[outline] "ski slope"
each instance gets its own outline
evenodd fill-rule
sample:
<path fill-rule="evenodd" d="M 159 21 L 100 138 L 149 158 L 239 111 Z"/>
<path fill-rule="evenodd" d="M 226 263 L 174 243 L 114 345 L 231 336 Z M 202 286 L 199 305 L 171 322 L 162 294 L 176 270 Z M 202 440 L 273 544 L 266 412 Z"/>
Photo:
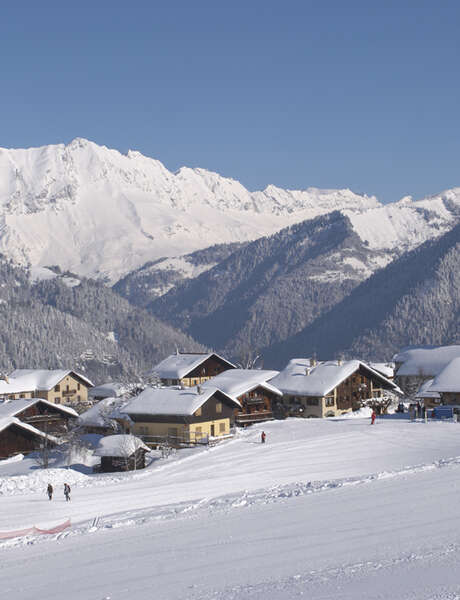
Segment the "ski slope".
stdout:
<path fill-rule="evenodd" d="M 58 476 L 54 473 L 8 478 L 9 488 L 0 479 L 0 531 L 72 518 L 72 530 L 47 538 L 14 539 L 0 545 L 1 558 L 0 585 L 13 599 L 46 598 L 172 598 L 208 599 L 265 598 L 408 598 L 446 600 L 460 597 L 460 580 L 455 574 L 460 538 L 455 526 L 460 516 L 460 425 L 452 423 L 422 423 L 387 417 L 371 427 L 368 419 L 296 420 L 264 424 L 268 443 L 259 444 L 261 426 L 248 429 L 233 439 L 209 450 L 185 451 L 171 459 L 156 461 L 143 472 L 118 475 L 74 476 L 72 503 L 66 504 L 61 496 L 62 471 L 53 502 L 46 500 L 44 487 L 37 493 L 37 482 Z"/>

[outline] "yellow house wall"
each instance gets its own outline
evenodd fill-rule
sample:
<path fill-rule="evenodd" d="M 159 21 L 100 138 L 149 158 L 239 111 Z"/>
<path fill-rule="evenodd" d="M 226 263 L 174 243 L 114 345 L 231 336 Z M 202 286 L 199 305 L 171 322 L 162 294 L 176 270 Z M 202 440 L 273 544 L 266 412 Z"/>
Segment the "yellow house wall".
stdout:
<path fill-rule="evenodd" d="M 197 428 L 201 427 L 201 437 L 211 436 L 211 424 L 215 426 L 215 437 L 226 435 L 230 434 L 230 422 L 229 418 L 224 418 L 211 421 L 190 424 L 168 423 L 135 422 L 132 429 L 133 435 L 144 435 L 158 437 L 164 437 L 169 434 L 169 430 L 173 428 L 177 429 L 177 433 L 178 437 L 189 437 L 194 440 Z M 221 422 L 224 426 L 224 431 L 220 432 L 220 426 Z"/>
<path fill-rule="evenodd" d="M 59 387 L 59 391 L 56 391 L 55 387 L 48 391 L 38 390 L 34 396 L 43 398 L 55 404 L 61 404 L 69 406 L 74 406 L 82 404 L 88 404 L 88 390 L 87 386 L 79 381 L 71 375 L 67 375 L 58 383 Z M 67 387 L 68 385 L 69 392 L 67 392 Z"/>

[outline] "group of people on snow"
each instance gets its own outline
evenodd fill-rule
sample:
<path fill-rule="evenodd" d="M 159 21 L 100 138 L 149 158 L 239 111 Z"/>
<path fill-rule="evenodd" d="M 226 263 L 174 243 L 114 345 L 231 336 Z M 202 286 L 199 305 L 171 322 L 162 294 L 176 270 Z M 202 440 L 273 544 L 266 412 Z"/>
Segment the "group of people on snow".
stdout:
<path fill-rule="evenodd" d="M 64 494 L 66 501 L 70 501 L 70 495 L 71 489 L 69 484 L 68 483 L 64 483 Z M 54 489 L 51 483 L 48 483 L 47 490 L 47 494 L 50 501 L 52 500 L 53 492 L 54 494 Z"/>

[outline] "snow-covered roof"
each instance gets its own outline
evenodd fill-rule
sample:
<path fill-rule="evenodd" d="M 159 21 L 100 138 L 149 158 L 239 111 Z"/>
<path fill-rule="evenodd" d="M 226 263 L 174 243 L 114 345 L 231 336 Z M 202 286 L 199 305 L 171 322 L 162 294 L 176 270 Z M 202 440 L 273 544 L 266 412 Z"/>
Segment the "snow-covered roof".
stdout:
<path fill-rule="evenodd" d="M 388 363 L 380 362 L 379 363 L 375 362 L 368 362 L 369 366 L 373 369 L 381 373 L 386 377 L 391 379 L 394 375 L 394 371 L 395 365 L 393 362 Z"/>
<path fill-rule="evenodd" d="M 329 393 L 343 381 L 349 377 L 361 367 L 369 371 L 376 377 L 386 384 L 387 387 L 395 391 L 399 391 L 398 387 L 379 372 L 373 369 L 368 365 L 358 360 L 342 361 L 327 361 L 319 363 L 315 366 L 311 366 L 310 359 L 300 358 L 291 360 L 283 371 L 269 382 L 286 394 L 290 394 L 302 396 L 306 396 L 321 397 Z"/>
<path fill-rule="evenodd" d="M 409 348 L 394 356 L 393 359 L 396 363 L 402 363 L 396 374 L 399 376 L 429 376 L 434 377 L 440 373 L 454 358 L 460 357 L 460 345 L 445 346 L 430 348 Z"/>
<path fill-rule="evenodd" d="M 189 373 L 211 357 L 215 357 L 220 360 L 225 362 L 230 368 L 234 368 L 234 365 L 222 357 L 214 353 L 205 354 L 193 353 L 181 353 L 170 355 L 154 367 L 153 372 L 159 377 L 163 379 L 180 379 L 184 377 Z"/>
<path fill-rule="evenodd" d="M 431 386 L 434 380 L 435 379 L 432 379 L 425 381 L 420 387 L 415 397 L 418 398 L 433 398 L 438 399 L 440 398 L 440 394 L 438 392 L 431 390 Z"/>
<path fill-rule="evenodd" d="M 206 382 L 201 384 L 203 388 L 212 387 L 217 388 L 225 393 L 232 398 L 236 399 L 241 395 L 249 392 L 258 387 L 262 387 L 269 391 L 281 396 L 282 392 L 267 382 L 279 374 L 279 371 L 270 370 L 230 369 L 214 377 Z"/>
<path fill-rule="evenodd" d="M 44 404 L 68 415 L 74 417 L 78 417 L 78 413 L 70 407 L 65 406 L 52 403 L 42 398 L 34 398 L 30 399 L 23 399 L 7 400 L 0 402 L 0 418 L 7 417 L 13 417 L 33 405 L 39 402 Z"/>
<path fill-rule="evenodd" d="M 43 438 L 47 437 L 48 440 L 56 444 L 61 443 L 59 439 L 51 435 L 45 433 L 36 428 L 31 425 L 24 422 L 14 417 L 4 417 L 0 419 L 0 432 L 6 429 L 12 425 L 15 425 L 36 435 Z"/>
<path fill-rule="evenodd" d="M 114 398 L 121 396 L 129 390 L 125 384 L 118 382 L 109 382 L 91 388 L 88 393 L 89 397 Z"/>
<path fill-rule="evenodd" d="M 101 438 L 97 447 L 94 453 L 96 456 L 127 457 L 131 456 L 137 449 L 142 449 L 148 452 L 151 450 L 139 438 L 128 434 L 117 434 L 113 435 L 107 436 Z"/>
<path fill-rule="evenodd" d="M 117 412 L 127 401 L 119 398 L 109 397 L 101 400 L 92 406 L 86 411 L 80 414 L 78 421 L 80 425 L 91 427 L 107 427 L 108 423 L 107 421 L 115 417 Z"/>
<path fill-rule="evenodd" d="M 29 392 L 37 390 L 46 391 L 50 390 L 56 385 L 65 377 L 71 374 L 76 376 L 91 386 L 93 385 L 91 381 L 81 374 L 71 370 L 51 370 L 15 369 L 8 377 L 8 382 L 0 379 L 0 395 L 5 395 L 14 393 Z"/>
<path fill-rule="evenodd" d="M 430 389 L 434 392 L 460 392 L 460 357 L 452 359 L 448 364 L 434 379 Z"/>
<path fill-rule="evenodd" d="M 170 415 L 191 416 L 210 398 L 218 391 L 239 407 L 240 403 L 215 387 L 210 386 L 205 388 L 197 386 L 183 389 L 177 387 L 163 388 L 147 388 L 139 395 L 129 402 L 123 410 L 127 415 Z"/>

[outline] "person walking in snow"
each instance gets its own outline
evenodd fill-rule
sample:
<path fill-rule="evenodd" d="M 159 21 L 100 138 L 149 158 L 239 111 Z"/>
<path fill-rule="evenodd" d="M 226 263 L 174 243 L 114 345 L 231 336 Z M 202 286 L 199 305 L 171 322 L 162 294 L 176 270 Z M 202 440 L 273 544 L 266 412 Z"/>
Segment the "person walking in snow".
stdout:
<path fill-rule="evenodd" d="M 70 484 L 64 483 L 64 493 L 66 500 L 66 501 L 70 501 L 70 493 L 71 489 L 69 485 Z"/>
<path fill-rule="evenodd" d="M 262 431 L 261 436 L 261 443 L 264 444 L 266 439 L 266 435 L 264 431 Z"/>
<path fill-rule="evenodd" d="M 375 423 L 376 415 L 375 410 L 372 411 L 371 420 L 371 425 L 374 425 Z"/>
<path fill-rule="evenodd" d="M 47 493 L 50 501 L 52 500 L 53 490 L 53 485 L 52 487 L 51 483 L 48 483 L 47 489 Z"/>

